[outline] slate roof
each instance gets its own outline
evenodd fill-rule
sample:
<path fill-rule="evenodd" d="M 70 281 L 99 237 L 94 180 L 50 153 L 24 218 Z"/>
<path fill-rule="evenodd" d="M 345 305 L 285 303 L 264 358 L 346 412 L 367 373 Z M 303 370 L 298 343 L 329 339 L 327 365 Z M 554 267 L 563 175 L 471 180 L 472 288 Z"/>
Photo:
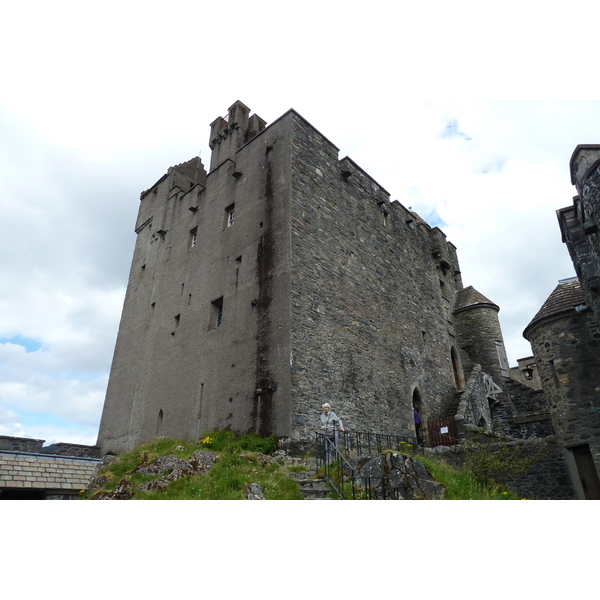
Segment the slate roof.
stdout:
<path fill-rule="evenodd" d="M 455 295 L 453 310 L 454 313 L 480 305 L 487 305 L 498 310 L 500 309 L 496 304 L 492 302 L 482 294 L 473 288 L 473 286 L 469 286 L 459 291 Z"/>
<path fill-rule="evenodd" d="M 533 326 L 546 319 L 554 318 L 574 312 L 576 307 L 581 306 L 586 304 L 585 297 L 578 278 L 568 279 L 569 280 L 560 281 L 558 285 L 548 298 L 541 308 L 526 327 L 523 335 L 526 337 L 526 333 Z"/>
<path fill-rule="evenodd" d="M 61 490 L 77 492 L 85 488 L 93 472 L 100 460 L 95 458 L 78 458 L 59 455 L 47 455 L 34 453 L 12 452 L 0 452 L 0 488 L 8 488 L 54 490 Z"/>

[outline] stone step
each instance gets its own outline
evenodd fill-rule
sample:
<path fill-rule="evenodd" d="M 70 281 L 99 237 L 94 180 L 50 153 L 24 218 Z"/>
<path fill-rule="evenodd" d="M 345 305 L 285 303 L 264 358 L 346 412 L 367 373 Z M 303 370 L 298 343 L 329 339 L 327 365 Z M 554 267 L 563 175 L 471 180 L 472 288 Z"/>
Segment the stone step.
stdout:
<path fill-rule="evenodd" d="M 312 500 L 317 499 L 333 499 L 328 497 L 330 493 L 330 489 L 324 479 L 305 478 L 296 480 L 299 486 L 300 490 L 304 497 L 304 499 L 308 499 Z"/>

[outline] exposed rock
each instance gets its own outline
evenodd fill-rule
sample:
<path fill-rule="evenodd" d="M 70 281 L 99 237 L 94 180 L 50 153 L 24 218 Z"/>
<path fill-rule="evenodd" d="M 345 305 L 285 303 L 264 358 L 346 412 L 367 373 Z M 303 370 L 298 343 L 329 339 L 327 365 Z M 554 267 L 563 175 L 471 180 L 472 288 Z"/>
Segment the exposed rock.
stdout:
<path fill-rule="evenodd" d="M 117 455 L 105 455 L 97 465 L 92 473 L 90 480 L 86 486 L 86 490 L 100 489 L 106 482 L 106 478 L 97 476 L 98 472 L 112 462 L 117 459 Z"/>
<path fill-rule="evenodd" d="M 374 457 L 365 457 L 351 461 L 357 476 L 357 484 L 362 485 L 370 485 L 376 497 L 399 497 L 403 499 L 437 499 L 443 496 L 444 488 L 440 483 L 435 482 L 425 466 L 416 459 L 396 452 L 385 452 L 384 454 Z"/>
<path fill-rule="evenodd" d="M 191 469 L 188 460 L 167 456 L 158 456 L 152 463 L 143 465 L 135 469 L 135 472 L 140 474 L 149 475 L 169 474 L 175 470 L 188 471 Z"/>
<path fill-rule="evenodd" d="M 207 473 L 219 457 L 214 453 L 204 450 L 196 450 L 190 459 L 183 459 L 167 456 L 160 456 L 149 463 L 144 462 L 132 472 L 147 475 L 163 475 L 159 478 L 143 483 L 137 488 L 141 491 L 162 490 L 173 481 L 190 474 Z M 116 500 L 129 499 L 133 496 L 132 486 L 127 480 L 122 479 L 115 490 L 100 494 L 96 499 L 112 499 Z M 90 480 L 87 489 L 101 489 L 106 483 L 107 479 L 102 476 L 96 476 Z M 110 458 L 114 460 L 115 456 Z"/>
<path fill-rule="evenodd" d="M 265 500 L 262 490 L 259 484 L 255 483 L 251 483 L 247 489 L 247 496 L 248 500 Z"/>
<path fill-rule="evenodd" d="M 205 450 L 197 450 L 189 460 L 163 456 L 159 457 L 149 465 L 135 470 L 139 473 L 148 473 L 152 474 L 169 473 L 159 478 L 139 485 L 139 491 L 158 490 L 162 490 L 173 481 L 190 474 L 206 473 L 211 469 L 214 463 L 218 459 L 218 455 Z"/>
<path fill-rule="evenodd" d="M 112 492 L 108 492 L 101 494 L 95 498 L 98 500 L 128 500 L 132 498 L 131 483 L 123 478 L 118 484 L 116 488 Z"/>
<path fill-rule="evenodd" d="M 96 476 L 91 478 L 86 486 L 86 490 L 100 489 L 101 488 L 106 484 L 107 480 L 107 478 L 103 476 Z"/>

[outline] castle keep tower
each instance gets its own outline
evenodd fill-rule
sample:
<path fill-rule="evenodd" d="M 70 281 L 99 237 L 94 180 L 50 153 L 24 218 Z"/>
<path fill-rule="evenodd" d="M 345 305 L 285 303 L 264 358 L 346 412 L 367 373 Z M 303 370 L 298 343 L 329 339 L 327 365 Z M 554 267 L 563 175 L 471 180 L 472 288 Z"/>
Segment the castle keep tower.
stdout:
<path fill-rule="evenodd" d="M 339 161 L 337 147 L 292 109 L 268 126 L 240 102 L 234 103 L 226 116 L 211 123 L 210 142 L 212 153 L 208 174 L 197 157 L 171 169 L 142 195 L 136 230 L 137 239 L 98 439 L 103 451 L 123 452 L 156 436 L 193 440 L 214 428 L 272 434 L 302 443 L 313 439 L 322 405 L 327 400 L 352 430 L 414 435 L 412 401 L 419 397 L 424 415 L 440 416 L 468 376 L 463 370 L 452 309 L 455 293 L 463 288 L 456 251 L 438 228 L 433 228 L 397 202 L 390 202 L 389 193 L 348 157 Z"/>

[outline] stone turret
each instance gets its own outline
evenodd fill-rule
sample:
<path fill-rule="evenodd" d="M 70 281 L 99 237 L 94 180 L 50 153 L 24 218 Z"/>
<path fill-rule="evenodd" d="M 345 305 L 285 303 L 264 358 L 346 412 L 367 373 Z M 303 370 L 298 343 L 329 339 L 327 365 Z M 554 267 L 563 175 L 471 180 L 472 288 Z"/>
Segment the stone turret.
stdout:
<path fill-rule="evenodd" d="M 235 162 L 235 155 L 238 149 L 264 129 L 267 123 L 257 115 L 250 116 L 250 109 L 238 100 L 229 108 L 227 117 L 219 117 L 211 123 L 209 146 L 212 150 L 210 166 L 211 171 L 228 159 Z"/>
<path fill-rule="evenodd" d="M 600 498 L 600 483 L 597 470 L 600 462 L 600 355 L 598 348 L 600 334 L 593 314 L 587 305 L 583 289 L 576 277 L 561 281 L 526 328 L 523 335 L 530 342 L 538 366 L 542 387 L 550 405 L 550 413 L 559 442 L 567 451 L 566 455 L 575 488 L 580 498 Z M 578 463 L 578 451 L 584 453 L 583 463 Z"/>
<path fill-rule="evenodd" d="M 470 372 L 475 364 L 480 364 L 484 372 L 494 377 L 508 377 L 508 363 L 506 355 L 502 333 L 498 317 L 499 307 L 470 286 L 457 292 L 454 299 L 453 314 L 461 352 L 461 358 L 465 371 Z"/>

